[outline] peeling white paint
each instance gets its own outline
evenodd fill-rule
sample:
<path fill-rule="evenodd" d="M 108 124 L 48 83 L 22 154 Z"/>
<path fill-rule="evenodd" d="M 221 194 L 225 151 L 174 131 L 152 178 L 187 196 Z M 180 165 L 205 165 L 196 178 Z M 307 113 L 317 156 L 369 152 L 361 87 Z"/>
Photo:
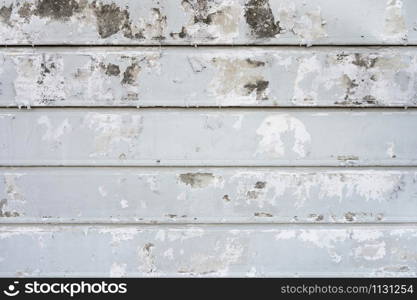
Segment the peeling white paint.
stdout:
<path fill-rule="evenodd" d="M 284 140 L 284 136 L 288 134 L 293 138 L 291 150 L 299 157 L 305 157 L 308 153 L 308 149 L 311 138 L 304 124 L 298 119 L 288 114 L 278 114 L 267 117 L 258 128 L 256 133 L 262 137 L 259 143 L 257 153 L 271 153 L 275 156 L 279 157 L 284 155 L 289 150 L 287 144 L 291 144 L 285 141 Z"/>

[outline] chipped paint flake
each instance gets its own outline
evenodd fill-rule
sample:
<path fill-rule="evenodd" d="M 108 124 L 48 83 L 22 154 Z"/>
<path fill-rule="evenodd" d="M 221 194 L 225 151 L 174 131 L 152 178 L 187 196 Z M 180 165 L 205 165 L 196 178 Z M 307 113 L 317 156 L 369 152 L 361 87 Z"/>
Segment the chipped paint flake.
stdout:
<path fill-rule="evenodd" d="M 408 38 L 408 32 L 404 15 L 403 8 L 403 1 L 399 0 L 388 0 L 385 12 L 384 40 L 385 39 L 393 41 L 406 42 Z"/>
<path fill-rule="evenodd" d="M 308 154 L 308 148 L 311 141 L 311 138 L 304 124 L 298 119 L 288 114 L 278 114 L 267 117 L 261 124 L 256 133 L 262 137 L 259 143 L 257 153 L 270 153 L 277 157 L 283 156 L 287 152 L 290 150 L 295 153 L 299 157 L 306 157 Z M 287 139 L 287 135 L 291 137 L 289 143 Z M 292 147 L 286 146 L 292 144 Z"/>

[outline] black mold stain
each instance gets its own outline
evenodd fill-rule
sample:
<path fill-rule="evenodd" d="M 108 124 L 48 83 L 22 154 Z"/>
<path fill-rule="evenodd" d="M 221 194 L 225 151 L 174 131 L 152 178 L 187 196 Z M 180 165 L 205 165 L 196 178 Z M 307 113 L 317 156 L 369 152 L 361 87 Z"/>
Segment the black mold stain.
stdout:
<path fill-rule="evenodd" d="M 261 189 L 265 188 L 266 184 L 267 183 L 263 181 L 259 181 L 255 183 L 255 188 L 257 189 Z"/>
<path fill-rule="evenodd" d="M 258 67 L 265 66 L 265 62 L 257 60 L 253 60 L 249 58 L 247 58 L 246 61 L 249 65 L 256 67 Z"/>
<path fill-rule="evenodd" d="M 9 24 L 10 26 L 10 21 L 13 5 L 11 5 L 8 7 L 4 6 L 0 8 L 0 21 L 6 24 Z"/>
<path fill-rule="evenodd" d="M 77 1 L 73 0 L 40 0 L 37 4 L 34 14 L 42 18 L 48 17 L 54 19 L 67 19 L 74 15 L 74 13 L 79 12 L 80 7 Z"/>
<path fill-rule="evenodd" d="M 267 89 L 269 85 L 269 81 L 263 80 L 258 80 L 253 83 L 248 83 L 244 85 L 244 87 L 247 91 L 248 96 L 249 95 L 254 91 L 256 91 L 256 96 L 257 100 L 265 100 L 269 99 L 264 95 L 265 90 Z"/>
<path fill-rule="evenodd" d="M 33 13 L 31 7 L 32 9 L 32 4 L 27 2 L 26 2 L 19 8 L 18 12 L 19 16 L 27 21 L 28 20 L 29 20 L 32 14 Z"/>
<path fill-rule="evenodd" d="M 274 37 L 279 34 L 282 29 L 279 25 L 279 21 L 275 22 L 274 16 L 270 7 L 268 0 L 249 0 L 245 5 L 245 16 L 247 24 L 250 26 L 252 34 L 253 35 L 258 38 L 270 38 Z"/>
<path fill-rule="evenodd" d="M 4 209 L 7 204 L 7 199 L 4 199 L 0 200 L 0 217 L 18 217 L 19 215 L 19 213 L 15 212 L 5 211 L 5 209 Z"/>
<path fill-rule="evenodd" d="M 229 194 L 228 196 L 227 194 L 223 196 L 223 200 L 227 201 L 225 202 L 230 202 L 231 200 L 229 196 Z"/>
<path fill-rule="evenodd" d="M 123 74 L 122 84 L 134 84 L 141 69 L 139 65 L 136 63 L 132 63 L 131 65 L 127 67 Z"/>
<path fill-rule="evenodd" d="M 355 53 L 354 55 L 354 59 L 352 62 L 352 64 L 368 69 L 374 67 L 378 59 L 379 58 L 372 58 L 365 56 L 362 55 L 358 53 Z"/>
<path fill-rule="evenodd" d="M 118 76 L 120 73 L 120 69 L 118 65 L 112 64 L 110 63 L 106 66 L 104 66 L 105 72 L 106 75 L 111 76 Z"/>

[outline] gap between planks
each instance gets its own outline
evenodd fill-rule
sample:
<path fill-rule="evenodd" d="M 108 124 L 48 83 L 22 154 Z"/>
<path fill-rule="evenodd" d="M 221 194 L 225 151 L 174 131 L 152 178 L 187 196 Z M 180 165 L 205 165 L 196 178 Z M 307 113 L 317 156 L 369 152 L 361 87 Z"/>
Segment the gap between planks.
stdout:
<path fill-rule="evenodd" d="M 203 222 L 199 223 L 185 222 L 160 222 L 156 223 L 134 222 L 93 222 L 87 222 L 51 222 L 47 223 L 43 222 L 30 222 L 20 223 L 16 222 L 12 223 L 0 223 L 0 234 L 1 232 L 1 227 L 53 227 L 51 226 L 60 227 L 132 227 L 130 226 L 152 228 L 152 227 L 159 228 L 164 227 L 172 229 L 172 228 L 203 227 L 227 227 L 232 227 L 236 230 L 236 226 L 246 228 L 260 227 L 264 229 L 281 227 L 281 228 L 304 227 L 321 227 L 327 229 L 331 227 L 341 228 L 352 227 L 380 228 L 381 227 L 395 227 L 412 226 L 417 228 L 417 222 L 383 222 L 379 223 L 369 222 L 342 223 L 320 222 L 313 223 L 303 222 L 298 223 L 260 222 L 249 222 L 245 223 L 241 222 L 238 223 L 234 222 L 211 223 Z"/>

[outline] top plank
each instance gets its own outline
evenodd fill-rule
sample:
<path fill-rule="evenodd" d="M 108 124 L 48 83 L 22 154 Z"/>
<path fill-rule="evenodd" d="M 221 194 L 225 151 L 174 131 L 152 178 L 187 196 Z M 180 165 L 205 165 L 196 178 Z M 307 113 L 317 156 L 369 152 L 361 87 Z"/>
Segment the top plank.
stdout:
<path fill-rule="evenodd" d="M 379 44 L 383 45 L 417 44 L 417 25 L 415 17 L 417 13 L 417 1 L 413 0 L 309 0 L 157 0 L 0 0 L 0 45 L 51 45 L 55 44 L 102 45 L 195 45 L 220 44 L 226 45 L 239 44 L 308 45 L 363 45 Z"/>

